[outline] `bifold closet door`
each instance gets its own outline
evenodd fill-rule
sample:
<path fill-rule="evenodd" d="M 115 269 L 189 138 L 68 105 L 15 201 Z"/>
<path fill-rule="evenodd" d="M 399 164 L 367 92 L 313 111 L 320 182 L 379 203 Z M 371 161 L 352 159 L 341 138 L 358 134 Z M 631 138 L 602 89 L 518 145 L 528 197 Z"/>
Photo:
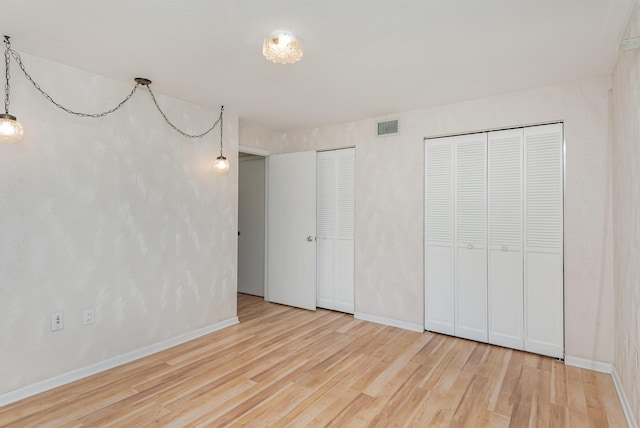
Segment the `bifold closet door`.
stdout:
<path fill-rule="evenodd" d="M 425 195 L 425 329 L 475 340 L 487 342 L 487 257 L 486 234 L 486 134 L 473 134 L 427 140 L 425 147 Z"/>
<path fill-rule="evenodd" d="M 523 129 L 489 132 L 488 137 L 488 269 L 489 343 L 522 350 L 524 346 L 523 330 L 524 316 L 522 232 L 523 224 Z"/>
<path fill-rule="evenodd" d="M 355 224 L 355 148 L 345 149 L 317 153 L 318 186 L 317 197 L 317 248 L 318 252 L 317 305 L 319 307 L 350 313 L 354 313 L 354 246 Z"/>
<path fill-rule="evenodd" d="M 486 211 L 487 137 L 486 133 L 457 136 L 455 146 L 454 196 L 455 204 L 455 336 L 484 342 L 488 342 L 487 325 L 487 254 Z"/>
<path fill-rule="evenodd" d="M 524 129 L 525 196 L 524 201 L 524 294 L 525 304 L 524 329 L 525 335 L 524 350 L 563 359 L 563 320 L 564 316 L 563 309 L 563 129 L 562 124 L 529 127 Z"/>
<path fill-rule="evenodd" d="M 455 334 L 454 254 L 454 159 L 455 137 L 446 137 L 425 141 L 425 330 L 451 335 Z"/>

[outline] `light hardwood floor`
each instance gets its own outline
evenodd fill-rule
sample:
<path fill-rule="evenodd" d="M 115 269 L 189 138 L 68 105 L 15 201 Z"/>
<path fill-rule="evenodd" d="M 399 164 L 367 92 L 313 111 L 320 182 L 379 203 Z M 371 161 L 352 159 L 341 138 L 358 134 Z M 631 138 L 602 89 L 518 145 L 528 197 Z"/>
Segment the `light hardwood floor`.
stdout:
<path fill-rule="evenodd" d="M 340 427 L 380 426 L 557 427 L 625 427 L 626 423 L 610 376 L 567 366 L 550 358 L 430 333 L 421 334 L 353 319 L 348 315 L 322 310 L 312 312 L 264 302 L 261 298 L 239 294 L 238 311 L 241 323 L 168 350 L 16 403 L 0 408 L 0 426 L 177 426 L 284 426 L 319 427 L 328 425 Z"/>

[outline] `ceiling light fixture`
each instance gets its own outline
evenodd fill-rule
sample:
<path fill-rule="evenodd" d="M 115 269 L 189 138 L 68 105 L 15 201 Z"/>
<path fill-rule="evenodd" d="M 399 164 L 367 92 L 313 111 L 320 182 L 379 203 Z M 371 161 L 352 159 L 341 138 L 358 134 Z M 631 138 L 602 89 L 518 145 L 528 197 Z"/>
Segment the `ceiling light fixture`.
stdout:
<path fill-rule="evenodd" d="M 291 64 L 299 61 L 303 55 L 303 50 L 301 42 L 296 37 L 293 33 L 286 31 L 275 31 L 265 38 L 263 44 L 263 54 L 266 59 L 275 63 L 284 64 Z"/>
<path fill-rule="evenodd" d="M 5 54 L 5 75 L 6 79 L 5 90 L 5 113 L 0 115 L 0 142 L 5 143 L 14 143 L 20 140 L 23 135 L 23 128 L 21 124 L 17 122 L 16 117 L 9 114 L 10 94 L 10 69 L 9 71 L 10 63 L 10 41 L 8 36 L 4 36 L 4 42 L 6 47 Z"/>
<path fill-rule="evenodd" d="M 219 174 L 226 174 L 229 170 L 230 166 L 228 160 L 224 157 L 223 152 L 223 118 L 222 114 L 223 112 L 224 106 L 222 106 L 220 116 L 220 155 L 216 159 L 213 164 L 215 172 Z"/>
<path fill-rule="evenodd" d="M 150 86 L 152 82 L 146 78 L 135 78 L 135 85 L 129 94 L 116 106 L 106 111 L 99 113 L 86 113 L 74 111 L 57 102 L 36 83 L 26 69 L 18 52 L 10 48 L 9 36 L 4 36 L 5 50 L 6 79 L 5 92 L 5 114 L 0 114 L 0 143 L 13 143 L 19 141 L 23 135 L 23 127 L 16 121 L 16 117 L 9 114 L 9 94 L 10 90 L 9 81 L 10 76 L 9 69 L 11 56 L 15 60 L 28 81 L 49 101 L 57 107 L 70 114 L 81 117 L 98 118 L 111 114 L 123 107 L 133 96 L 141 85 L 146 87 L 158 111 L 169 126 L 186 138 L 197 139 L 207 136 L 219 123 L 220 129 L 220 154 L 214 163 L 214 170 L 222 175 L 229 171 L 229 162 L 223 155 L 223 106 L 221 106 L 220 113 L 216 121 L 204 132 L 197 134 L 190 134 L 183 131 L 171 122 L 160 106 Z"/>

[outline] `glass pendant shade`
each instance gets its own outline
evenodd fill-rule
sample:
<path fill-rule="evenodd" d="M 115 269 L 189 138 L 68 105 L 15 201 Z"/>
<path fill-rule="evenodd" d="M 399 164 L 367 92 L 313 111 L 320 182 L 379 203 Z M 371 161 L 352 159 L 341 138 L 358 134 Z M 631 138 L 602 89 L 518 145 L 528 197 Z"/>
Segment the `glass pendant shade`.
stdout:
<path fill-rule="evenodd" d="M 264 39 L 263 46 L 263 54 L 266 59 L 275 63 L 284 64 L 290 64 L 299 61 L 303 55 L 303 50 L 301 42 L 296 37 L 294 34 L 287 32 L 276 32 Z"/>
<path fill-rule="evenodd" d="M 214 162 L 214 170 L 219 174 L 226 174 L 229 170 L 229 163 L 227 159 L 223 155 L 219 155 Z"/>
<path fill-rule="evenodd" d="M 21 140 L 23 136 L 23 128 L 21 124 L 17 122 L 16 117 L 8 114 L 0 114 L 0 143 L 6 143 L 8 144 L 17 142 Z"/>

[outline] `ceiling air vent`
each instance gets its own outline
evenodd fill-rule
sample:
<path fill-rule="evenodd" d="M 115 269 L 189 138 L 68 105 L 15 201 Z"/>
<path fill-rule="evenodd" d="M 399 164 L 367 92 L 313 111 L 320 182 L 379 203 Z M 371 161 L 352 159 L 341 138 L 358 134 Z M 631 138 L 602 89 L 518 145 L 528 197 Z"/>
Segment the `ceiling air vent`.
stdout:
<path fill-rule="evenodd" d="M 394 119 L 392 120 L 379 121 L 376 123 L 377 127 L 377 131 L 376 136 L 390 136 L 399 134 L 399 119 Z"/>

